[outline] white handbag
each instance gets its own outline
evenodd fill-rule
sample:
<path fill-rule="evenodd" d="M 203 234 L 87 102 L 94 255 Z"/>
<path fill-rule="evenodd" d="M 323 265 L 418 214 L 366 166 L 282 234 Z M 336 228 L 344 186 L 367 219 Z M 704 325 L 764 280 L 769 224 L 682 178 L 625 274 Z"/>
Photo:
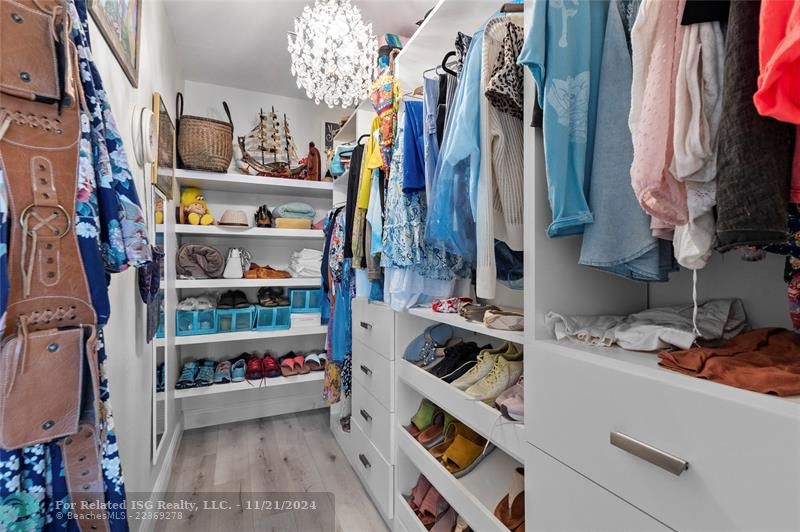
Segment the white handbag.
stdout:
<path fill-rule="evenodd" d="M 238 248 L 230 248 L 227 255 L 226 264 L 223 274 L 223 278 L 230 279 L 239 279 L 243 278 L 245 270 L 249 269 L 251 258 L 250 253 L 246 250 Z"/>

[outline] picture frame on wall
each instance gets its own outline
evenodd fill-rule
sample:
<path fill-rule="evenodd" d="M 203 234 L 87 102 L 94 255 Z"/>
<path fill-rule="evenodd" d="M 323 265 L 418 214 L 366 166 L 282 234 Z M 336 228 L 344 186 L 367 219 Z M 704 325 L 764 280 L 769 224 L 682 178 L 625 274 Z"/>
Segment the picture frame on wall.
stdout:
<path fill-rule="evenodd" d="M 151 182 L 163 195 L 172 200 L 175 177 L 176 145 L 176 130 L 166 105 L 159 93 L 155 92 L 153 96 L 153 112 L 155 119 L 155 140 L 156 154 L 152 163 L 151 176 Z"/>
<path fill-rule="evenodd" d="M 333 141 L 336 134 L 342 127 L 340 123 L 324 122 L 323 124 L 324 146 L 326 152 L 333 149 Z"/>
<path fill-rule="evenodd" d="M 126 76 L 134 88 L 138 88 L 138 79 L 141 33 L 141 22 L 142 0 L 88 0 L 89 11 L 110 49 L 120 65 Z"/>

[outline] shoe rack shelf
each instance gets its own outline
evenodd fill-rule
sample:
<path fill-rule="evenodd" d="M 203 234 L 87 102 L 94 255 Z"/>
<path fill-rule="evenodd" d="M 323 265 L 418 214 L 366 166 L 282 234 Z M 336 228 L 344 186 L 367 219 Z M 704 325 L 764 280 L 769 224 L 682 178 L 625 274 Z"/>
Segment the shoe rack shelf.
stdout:
<path fill-rule="evenodd" d="M 237 172 L 222 174 L 218 173 L 177 169 L 176 178 L 180 187 L 198 187 L 204 190 L 210 190 L 240 193 L 270 195 L 288 195 L 309 198 L 328 198 L 332 196 L 333 182 L 309 181 L 298 179 L 291 179 L 245 175 Z"/>
<path fill-rule="evenodd" d="M 318 326 L 294 327 L 285 330 L 269 331 L 247 331 L 175 337 L 174 342 L 175 346 L 186 345 L 206 344 L 237 341 L 268 339 L 298 336 L 322 335 L 327 333 L 327 325 L 320 325 Z M 164 339 L 156 339 L 156 346 L 161 346 L 165 345 Z"/>
<path fill-rule="evenodd" d="M 509 531 L 494 515 L 494 508 L 503 496 L 503 487 L 507 486 L 513 470 L 521 465 L 508 455 L 497 450 L 486 456 L 474 470 L 465 476 L 457 479 L 451 474 L 423 447 L 407 432 L 402 425 L 396 428 L 398 448 L 413 463 L 415 468 L 425 476 L 444 498 L 469 525 L 474 530 L 485 532 L 493 531 L 504 532 Z"/>
<path fill-rule="evenodd" d="M 264 279 L 200 279 L 196 280 L 192 279 L 179 279 L 174 282 L 175 289 L 221 289 L 244 288 L 277 287 L 319 287 L 321 284 L 321 279 L 317 277 L 313 278 Z"/>
<path fill-rule="evenodd" d="M 277 387 L 286 386 L 317 381 L 320 382 L 324 380 L 324 372 L 320 371 L 315 371 L 302 375 L 297 375 L 286 377 L 267 378 L 257 381 L 245 381 L 233 383 L 215 384 L 209 386 L 175 390 L 174 395 L 176 399 L 214 395 L 225 393 L 241 391 L 255 391 L 269 388 L 273 389 Z"/>
<path fill-rule="evenodd" d="M 174 224 L 174 232 L 179 235 L 194 235 L 210 237 L 266 238 L 317 239 L 325 238 L 323 230 L 307 229 L 294 229 L 260 228 L 257 227 L 243 228 L 213 225 L 206 226 L 186 224 Z M 164 227 L 159 225 L 156 230 Z"/>
<path fill-rule="evenodd" d="M 502 340 L 516 343 L 522 345 L 525 341 L 525 336 L 523 331 L 508 331 L 488 328 L 481 323 L 469 321 L 458 314 L 452 313 L 441 313 L 435 312 L 430 308 L 410 308 L 407 313 L 424 319 L 447 324 L 453 327 L 462 329 L 486 336 Z"/>
<path fill-rule="evenodd" d="M 527 443 L 524 424 L 503 418 L 499 411 L 483 402 L 474 400 L 457 388 L 405 360 L 397 360 L 397 371 L 399 379 L 441 408 L 492 442 L 501 450 L 520 462 L 524 461 L 524 450 Z"/>
<path fill-rule="evenodd" d="M 397 491 L 395 503 L 395 518 L 396 522 L 399 521 L 402 528 L 405 532 L 424 532 L 428 531 L 417 517 L 402 493 L 398 492 Z"/>

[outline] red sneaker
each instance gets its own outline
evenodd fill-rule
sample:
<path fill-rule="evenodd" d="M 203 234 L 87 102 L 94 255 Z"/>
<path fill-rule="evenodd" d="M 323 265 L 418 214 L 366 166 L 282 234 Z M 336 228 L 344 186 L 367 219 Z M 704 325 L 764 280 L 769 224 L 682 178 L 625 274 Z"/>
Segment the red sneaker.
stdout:
<path fill-rule="evenodd" d="M 250 355 L 247 361 L 246 376 L 246 380 L 261 380 L 264 376 L 264 370 L 263 366 L 262 361 L 257 355 Z"/>
<path fill-rule="evenodd" d="M 262 361 L 262 364 L 265 377 L 270 378 L 280 377 L 282 375 L 280 370 L 275 359 L 270 354 L 266 353 Z"/>

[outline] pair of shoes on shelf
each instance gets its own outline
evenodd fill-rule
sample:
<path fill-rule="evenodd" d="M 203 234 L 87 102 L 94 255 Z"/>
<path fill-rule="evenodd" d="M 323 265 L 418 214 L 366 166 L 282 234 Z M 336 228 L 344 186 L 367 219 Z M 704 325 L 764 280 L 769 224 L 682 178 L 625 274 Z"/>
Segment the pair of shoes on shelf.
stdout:
<path fill-rule="evenodd" d="M 232 290 L 224 292 L 220 297 L 216 308 L 223 310 L 242 309 L 251 306 L 251 304 L 248 300 L 244 292 L 240 290 Z"/>
<path fill-rule="evenodd" d="M 524 376 L 520 376 L 515 384 L 500 394 L 495 401 L 495 407 L 500 410 L 504 417 L 513 421 L 520 422 L 524 422 Z"/>
<path fill-rule="evenodd" d="M 291 278 L 291 274 L 289 272 L 275 269 L 269 266 L 260 266 L 252 261 L 249 269 L 244 274 L 244 279 L 280 279 Z"/>
<path fill-rule="evenodd" d="M 525 513 L 524 470 L 521 466 L 513 471 L 508 493 L 504 496 L 496 506 L 493 514 L 512 532 L 524 532 L 525 528 Z"/>
<path fill-rule="evenodd" d="M 257 297 L 258 304 L 264 307 L 270 307 L 289 306 L 289 300 L 284 295 L 284 290 L 279 287 L 262 287 L 258 290 Z"/>
<path fill-rule="evenodd" d="M 403 358 L 409 362 L 422 366 L 430 365 L 436 360 L 437 356 L 444 357 L 444 349 L 453 338 L 453 328 L 446 324 L 436 324 L 426 328 L 422 333 L 411 341 L 406 347 Z"/>
<path fill-rule="evenodd" d="M 470 297 L 451 297 L 450 298 L 438 299 L 433 300 L 431 307 L 434 312 L 441 313 L 457 313 L 460 305 L 474 302 Z"/>
<path fill-rule="evenodd" d="M 320 371 L 324 370 L 327 363 L 327 352 L 322 351 L 311 353 L 304 355 L 291 351 L 279 359 L 281 372 L 284 377 L 307 374 L 312 371 Z"/>
<path fill-rule="evenodd" d="M 452 385 L 463 391 L 471 398 L 493 404 L 499 395 L 514 385 L 522 375 L 523 371 L 522 353 L 515 344 L 508 342 L 496 349 L 483 350 L 478 356 L 476 364 L 459 378 L 452 381 Z"/>
<path fill-rule="evenodd" d="M 211 294 L 202 294 L 204 295 L 187 297 L 181 300 L 178 304 L 176 308 L 180 311 L 211 310 L 217 307 L 217 301 L 215 296 Z"/>
<path fill-rule="evenodd" d="M 492 345 L 487 345 L 482 348 L 478 346 L 475 342 L 461 342 L 454 345 L 449 345 L 443 349 L 444 356 L 438 363 L 427 369 L 433 375 L 447 382 L 451 382 L 455 380 L 465 373 L 476 363 L 478 354 L 484 349 L 491 349 Z"/>
<path fill-rule="evenodd" d="M 455 512 L 443 497 L 421 473 L 416 484 L 407 498 L 409 505 L 425 528 L 433 532 L 452 532 L 455 526 L 456 518 Z"/>
<path fill-rule="evenodd" d="M 456 478 L 466 475 L 476 467 L 480 461 L 494 449 L 493 445 L 487 443 L 487 440 L 461 422 L 456 420 L 427 399 L 423 399 L 417 411 L 406 428 L 411 435 L 424 447 Z"/>
<path fill-rule="evenodd" d="M 264 378 L 273 378 L 281 376 L 281 372 L 274 357 L 268 352 L 261 357 L 256 354 L 242 354 L 247 356 L 245 378 L 249 381 L 256 380 L 260 380 Z"/>
<path fill-rule="evenodd" d="M 213 360 L 207 359 L 203 359 L 199 361 L 189 361 L 185 363 L 175 387 L 177 389 L 185 389 L 199 387 L 209 386 L 214 383 L 214 374 L 215 364 Z"/>

